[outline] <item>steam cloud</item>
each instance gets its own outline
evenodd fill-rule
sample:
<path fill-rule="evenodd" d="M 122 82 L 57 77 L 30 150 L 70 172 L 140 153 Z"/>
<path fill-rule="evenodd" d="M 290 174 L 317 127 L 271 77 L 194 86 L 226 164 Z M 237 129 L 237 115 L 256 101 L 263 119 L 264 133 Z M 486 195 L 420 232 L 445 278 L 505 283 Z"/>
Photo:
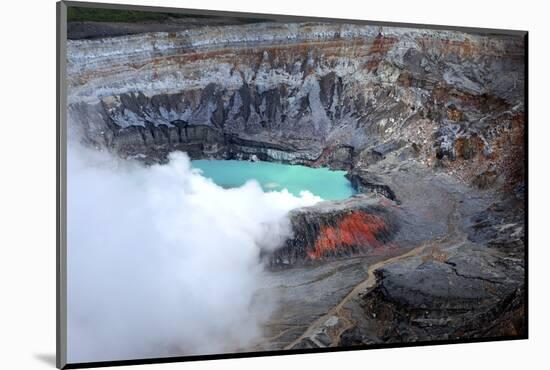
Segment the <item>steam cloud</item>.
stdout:
<path fill-rule="evenodd" d="M 69 362 L 81 362 L 229 352 L 254 344 L 261 336 L 260 326 L 274 309 L 274 303 L 258 294 L 263 274 L 259 257 L 260 249 L 275 249 L 290 233 L 287 212 L 293 208 L 315 204 L 321 199 L 306 192 L 296 197 L 286 191 L 265 193 L 257 182 L 251 180 L 240 188 L 223 189 L 191 167 L 188 157 L 182 153 L 171 154 L 169 164 L 146 167 L 132 161 L 123 161 L 103 152 L 92 151 L 70 143 L 68 157 L 68 356 Z"/>

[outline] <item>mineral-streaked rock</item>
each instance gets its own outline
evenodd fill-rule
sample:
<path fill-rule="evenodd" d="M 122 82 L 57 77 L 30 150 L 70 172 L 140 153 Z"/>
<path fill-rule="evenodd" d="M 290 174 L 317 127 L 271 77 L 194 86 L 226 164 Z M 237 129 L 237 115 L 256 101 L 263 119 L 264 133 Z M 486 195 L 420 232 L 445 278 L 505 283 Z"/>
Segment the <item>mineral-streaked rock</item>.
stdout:
<path fill-rule="evenodd" d="M 436 162 L 452 160 L 490 159 L 499 139 L 523 114 L 523 37 L 346 24 L 258 22 L 250 24 L 201 27 L 194 23 L 190 27 L 170 25 L 169 32 L 150 32 L 106 38 L 69 40 L 68 45 L 69 112 L 72 121 L 85 126 L 89 141 L 115 149 L 124 155 L 146 154 L 153 161 L 162 161 L 170 150 L 186 150 L 192 146 L 210 156 L 225 158 L 233 156 L 235 152 L 270 160 L 320 165 L 349 169 L 370 154 L 381 157 L 402 146 L 413 147 L 423 156 Z M 196 126 L 207 126 L 211 132 L 202 149 L 186 132 Z M 243 140 L 237 147 L 227 137 Z M 141 30 L 159 30 L 153 23 Z M 485 168 L 482 160 L 475 167 Z"/>
<path fill-rule="evenodd" d="M 356 255 L 358 254 L 365 255 L 373 254 L 377 255 L 386 254 L 397 247 L 390 243 L 398 228 L 395 211 L 388 207 L 381 206 L 379 198 L 362 195 L 358 195 L 343 201 L 323 202 L 317 205 L 291 211 L 290 216 L 293 232 L 293 237 L 286 241 L 285 245 L 270 255 L 270 265 L 276 267 L 289 266 L 323 259 Z"/>

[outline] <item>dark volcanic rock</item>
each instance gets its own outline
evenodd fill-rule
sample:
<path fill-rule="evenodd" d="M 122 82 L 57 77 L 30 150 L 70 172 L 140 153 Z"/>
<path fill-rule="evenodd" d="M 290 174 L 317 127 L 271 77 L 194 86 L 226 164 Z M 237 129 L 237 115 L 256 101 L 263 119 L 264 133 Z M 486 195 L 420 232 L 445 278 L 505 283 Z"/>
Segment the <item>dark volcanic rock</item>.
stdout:
<path fill-rule="evenodd" d="M 521 259 L 524 254 L 525 233 L 524 212 L 524 204 L 522 199 L 506 198 L 493 203 L 487 209 L 476 214 L 469 219 L 467 223 L 467 227 L 468 239 L 474 242 L 485 245 L 489 248 L 495 249 L 505 253 L 509 256 Z"/>
<path fill-rule="evenodd" d="M 391 200 L 397 200 L 395 194 L 392 190 L 388 185 L 383 184 L 379 178 L 373 174 L 365 170 L 356 168 L 346 175 L 346 176 L 350 181 L 352 185 L 358 192 L 367 193 L 371 192 L 382 195 Z"/>
<path fill-rule="evenodd" d="M 354 308 L 354 315 L 359 315 L 358 324 L 342 335 L 340 345 L 347 345 L 389 342 L 404 342 L 446 339 L 459 339 L 496 336 L 516 336 L 525 334 L 524 306 L 523 265 L 520 260 L 506 259 L 497 253 L 478 249 L 468 244 L 455 251 L 456 255 L 447 259 L 443 256 L 412 259 L 393 264 L 376 271 L 377 283 L 375 287 L 360 297 Z"/>

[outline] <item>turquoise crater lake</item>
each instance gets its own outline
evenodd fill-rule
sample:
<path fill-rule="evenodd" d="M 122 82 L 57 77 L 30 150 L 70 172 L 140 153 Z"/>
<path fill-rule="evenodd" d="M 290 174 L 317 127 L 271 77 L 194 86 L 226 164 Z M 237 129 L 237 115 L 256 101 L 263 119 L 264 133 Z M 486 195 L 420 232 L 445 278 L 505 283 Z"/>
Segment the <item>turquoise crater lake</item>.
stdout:
<path fill-rule="evenodd" d="M 336 200 L 345 199 L 356 193 L 345 175 L 346 171 L 333 171 L 326 168 L 314 168 L 298 165 L 292 165 L 260 161 L 256 162 L 233 160 L 193 160 L 192 167 L 202 170 L 204 176 L 211 179 L 217 184 L 225 188 L 231 188 L 238 187 L 253 179 L 259 182 L 264 191 L 280 191 L 284 189 L 297 196 L 303 191 L 308 191 L 326 200 Z"/>

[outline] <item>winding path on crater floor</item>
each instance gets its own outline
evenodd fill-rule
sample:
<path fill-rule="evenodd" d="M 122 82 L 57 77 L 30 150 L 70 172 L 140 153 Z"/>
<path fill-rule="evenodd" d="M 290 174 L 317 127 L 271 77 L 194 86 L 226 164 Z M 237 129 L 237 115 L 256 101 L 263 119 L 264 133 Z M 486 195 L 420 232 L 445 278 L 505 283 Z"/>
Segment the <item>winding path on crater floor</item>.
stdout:
<path fill-rule="evenodd" d="M 348 294 L 334 307 L 310 325 L 301 336 L 285 347 L 286 350 L 292 349 L 303 340 L 307 338 L 321 347 L 325 346 L 314 339 L 313 335 L 332 317 L 336 317 L 344 325 L 339 325 L 337 332 L 332 336 L 333 343 L 337 343 L 342 333 L 353 326 L 354 324 L 344 312 L 342 312 L 345 304 L 370 288 L 376 283 L 375 271 L 387 265 L 409 258 L 423 254 L 429 248 L 442 248 L 461 243 L 467 236 L 456 226 L 460 219 L 460 215 L 458 211 L 457 200 L 453 198 L 453 208 L 448 217 L 447 224 L 448 234 L 425 242 L 413 249 L 400 255 L 374 263 L 367 269 L 367 278 L 363 281 L 355 286 L 352 291 Z"/>

